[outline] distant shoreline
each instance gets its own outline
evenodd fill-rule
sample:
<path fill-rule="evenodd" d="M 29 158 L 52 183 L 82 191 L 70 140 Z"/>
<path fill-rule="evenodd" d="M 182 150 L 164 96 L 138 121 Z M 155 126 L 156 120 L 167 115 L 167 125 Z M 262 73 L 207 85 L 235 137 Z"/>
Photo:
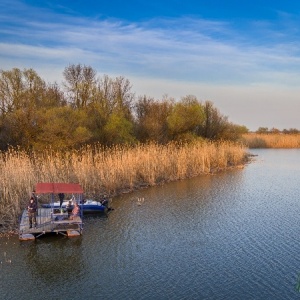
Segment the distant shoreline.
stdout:
<path fill-rule="evenodd" d="M 251 149 L 254 148 L 276 148 L 285 149 L 300 148 L 300 134 L 294 134 L 272 133 L 260 134 L 256 133 L 246 133 L 248 134 L 243 134 L 241 141 L 244 144 Z"/>

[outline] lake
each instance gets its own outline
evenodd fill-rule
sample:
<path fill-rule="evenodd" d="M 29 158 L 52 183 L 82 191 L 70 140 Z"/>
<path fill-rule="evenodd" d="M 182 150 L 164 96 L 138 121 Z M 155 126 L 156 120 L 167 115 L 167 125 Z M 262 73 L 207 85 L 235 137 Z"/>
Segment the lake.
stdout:
<path fill-rule="evenodd" d="M 215 175 L 202 176 L 195 178 L 146 189 L 114 198 L 112 204 L 114 209 L 107 218 L 100 216 L 85 217 L 83 236 L 74 238 L 68 238 L 61 236 L 50 236 L 41 238 L 35 241 L 19 241 L 18 237 L 0 238 L 0 299 L 181 299 L 300 299 L 300 293 L 297 289 L 300 273 L 300 199 L 300 150 L 261 149 L 249 151 L 255 155 L 255 161 L 248 165 L 244 169 L 232 170 Z M 138 198 L 144 198 L 144 202 L 138 206 Z"/>

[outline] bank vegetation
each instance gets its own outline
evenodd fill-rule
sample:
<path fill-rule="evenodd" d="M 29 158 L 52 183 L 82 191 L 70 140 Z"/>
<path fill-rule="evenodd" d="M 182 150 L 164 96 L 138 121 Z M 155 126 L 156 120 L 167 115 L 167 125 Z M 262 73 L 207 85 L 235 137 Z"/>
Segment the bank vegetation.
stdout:
<path fill-rule="evenodd" d="M 6 232 L 10 230 L 16 230 L 21 211 L 26 207 L 30 193 L 37 182 L 77 182 L 81 184 L 87 196 L 95 199 L 104 194 L 112 196 L 144 187 L 151 186 L 168 182 L 216 172 L 244 164 L 246 160 L 246 148 L 241 144 L 230 142 L 206 142 L 200 141 L 191 143 L 182 143 L 172 142 L 165 145 L 160 145 L 156 143 L 141 144 L 133 146 L 113 146 L 105 149 L 102 145 L 84 146 L 78 150 L 62 151 L 49 150 L 28 152 L 12 148 L 0 154 L 0 167 L 1 171 L 0 188 L 0 232 Z"/>

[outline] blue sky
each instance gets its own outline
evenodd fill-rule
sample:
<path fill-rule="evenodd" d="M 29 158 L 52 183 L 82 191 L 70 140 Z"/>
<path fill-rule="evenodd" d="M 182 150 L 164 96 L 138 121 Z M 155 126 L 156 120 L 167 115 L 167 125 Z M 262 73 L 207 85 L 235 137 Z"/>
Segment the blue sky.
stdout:
<path fill-rule="evenodd" d="M 178 99 L 187 95 L 195 95 L 200 101 L 211 100 L 220 111 L 234 123 L 247 126 L 251 130 L 255 130 L 259 127 L 277 128 L 281 129 L 300 128 L 300 119 L 298 115 L 300 104 L 300 1 L 254 0 L 207 0 L 154 0 L 150 1 L 138 0 L 127 1 L 115 0 L 106 1 L 88 0 L 83 1 L 51 0 L 45 1 L 23 0 L 0 0 L 0 69 L 7 70 L 14 68 L 34 68 L 45 81 L 62 83 L 62 72 L 67 65 L 80 63 L 92 66 L 100 76 L 106 74 L 111 77 L 123 76 L 131 81 L 133 91 L 138 95 L 145 95 L 161 99 L 165 95 Z"/>

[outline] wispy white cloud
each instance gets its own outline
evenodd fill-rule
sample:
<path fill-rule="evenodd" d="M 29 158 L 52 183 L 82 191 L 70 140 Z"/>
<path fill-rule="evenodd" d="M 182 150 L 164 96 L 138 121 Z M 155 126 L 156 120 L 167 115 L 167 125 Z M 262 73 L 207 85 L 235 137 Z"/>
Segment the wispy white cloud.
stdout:
<path fill-rule="evenodd" d="M 139 24 L 129 24 L 122 22 L 113 22 L 106 20 L 85 19 L 67 16 L 55 15 L 48 11 L 45 21 L 41 20 L 41 14 L 36 20 L 12 18 L 10 26 L 2 26 L 0 33 L 2 37 L 1 57 L 16 55 L 17 58 L 36 55 L 36 58 L 53 60 L 58 59 L 63 64 L 65 59 L 69 62 L 74 59 L 78 62 L 89 62 L 94 67 L 109 72 L 110 70 L 124 72 L 131 74 L 139 73 L 157 77 L 180 79 L 188 78 L 192 80 L 223 82 L 233 81 L 250 82 L 261 80 L 269 80 L 269 73 L 275 69 L 279 74 L 280 68 L 285 70 L 299 66 L 298 47 L 298 42 L 294 43 L 293 47 L 284 47 L 280 44 L 266 45 L 257 46 L 249 41 L 245 42 L 240 32 L 236 32 L 226 23 L 184 18 L 175 20 L 155 20 L 155 27 L 151 22 Z M 51 23 L 48 19 L 56 21 Z"/>
<path fill-rule="evenodd" d="M 15 0 L 3 0 L 0 4 L 0 69 L 9 69 L 13 67 L 26 68 L 32 67 L 47 81 L 61 80 L 63 68 L 72 63 L 88 64 L 97 70 L 99 74 L 120 75 L 133 79 L 133 83 L 139 94 L 162 95 L 166 93 L 176 97 L 192 94 L 199 95 L 212 100 L 223 99 L 219 104 L 225 111 L 226 103 L 243 110 L 245 103 L 253 103 L 257 90 L 257 97 L 266 103 L 265 92 L 260 94 L 258 86 L 264 86 L 269 98 L 277 99 L 271 89 L 281 95 L 280 86 L 293 100 L 295 94 L 287 92 L 287 86 L 294 93 L 294 87 L 299 85 L 300 71 L 300 50 L 296 17 L 284 15 L 276 25 L 266 21 L 245 22 L 240 28 L 229 22 L 184 17 L 176 19 L 155 19 L 139 23 L 130 23 L 113 19 L 85 18 L 72 12 L 68 14 L 57 13 L 45 8 L 29 7 L 24 2 Z M 247 102 L 238 102 L 240 98 L 247 99 Z M 236 115 L 235 109 L 226 109 Z M 237 99 L 234 105 L 230 98 Z"/>

